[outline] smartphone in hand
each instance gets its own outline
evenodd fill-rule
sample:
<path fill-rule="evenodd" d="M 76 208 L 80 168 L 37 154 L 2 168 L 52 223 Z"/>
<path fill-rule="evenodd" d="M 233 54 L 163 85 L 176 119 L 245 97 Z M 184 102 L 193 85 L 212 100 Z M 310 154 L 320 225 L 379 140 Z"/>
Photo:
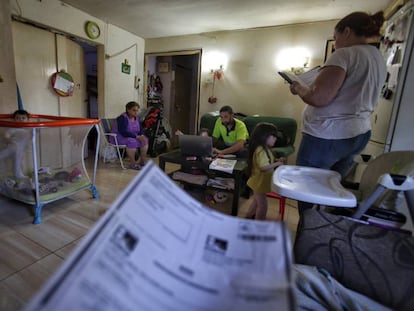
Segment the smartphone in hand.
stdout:
<path fill-rule="evenodd" d="M 294 83 L 293 82 L 293 80 L 284 72 L 279 71 L 278 73 L 281 77 L 282 75 L 282 78 L 290 84 Z"/>

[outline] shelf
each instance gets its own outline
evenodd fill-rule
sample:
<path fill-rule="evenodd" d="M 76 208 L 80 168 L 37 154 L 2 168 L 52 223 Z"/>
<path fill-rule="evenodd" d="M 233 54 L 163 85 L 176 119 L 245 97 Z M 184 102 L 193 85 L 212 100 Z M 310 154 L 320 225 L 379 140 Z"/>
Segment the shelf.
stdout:
<path fill-rule="evenodd" d="M 209 177 L 209 174 L 203 175 L 197 175 L 184 172 L 182 170 L 178 170 L 169 174 L 170 177 L 175 181 L 181 183 L 185 185 L 191 186 L 204 189 L 211 189 L 224 191 L 229 192 L 234 192 L 234 186 L 233 189 L 229 188 L 220 187 L 212 185 L 208 185 L 208 181 L 214 178 Z M 202 184 L 198 183 L 192 183 L 191 181 L 179 179 L 176 179 L 172 176 L 177 172 L 181 172 L 189 175 L 193 175 L 196 180 L 197 177 L 201 177 L 199 179 L 203 179 L 202 177 L 207 177 L 206 182 Z M 234 182 L 234 178 L 230 178 L 233 179 L 233 184 Z"/>

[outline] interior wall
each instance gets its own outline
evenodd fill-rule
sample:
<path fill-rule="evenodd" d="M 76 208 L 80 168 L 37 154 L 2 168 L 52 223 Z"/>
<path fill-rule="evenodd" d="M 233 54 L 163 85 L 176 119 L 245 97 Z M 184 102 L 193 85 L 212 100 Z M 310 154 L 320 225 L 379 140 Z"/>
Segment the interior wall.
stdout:
<path fill-rule="evenodd" d="M 76 37 L 98 47 L 98 66 L 99 117 L 114 117 L 124 111 L 126 102 L 132 100 L 143 103 L 143 93 L 142 84 L 145 40 L 141 38 L 115 26 L 107 23 L 57 0 L 40 1 L 24 0 L 10 0 L 6 6 L 2 1 L 2 6 L 11 8 L 1 15 L 8 19 L 12 15 L 64 34 Z M 85 23 L 90 20 L 94 21 L 100 26 L 101 36 L 94 40 L 88 38 L 84 29 Z M 0 42 L 12 43 L 11 31 L 4 31 L 0 29 Z M 5 53 L 0 64 L 13 64 L 13 53 Z M 130 74 L 122 73 L 121 67 L 126 58 L 131 68 Z M 8 93 L 11 94 L 16 91 L 15 87 L 16 79 L 9 83 Z M 9 45 L 1 44 L 1 48 Z M 14 99 L 13 107 L 17 106 Z M 138 78 L 141 83 L 137 85 Z M 136 88 L 140 84 L 141 88 Z"/>
<path fill-rule="evenodd" d="M 12 22 L 14 54 L 16 77 L 20 90 L 23 105 L 26 110 L 34 114 L 59 115 L 60 110 L 59 105 L 59 96 L 55 93 L 51 87 L 50 80 L 51 75 L 57 71 L 57 43 L 55 39 L 55 34 L 49 31 L 18 22 Z M 62 69 L 67 69 L 67 67 L 62 67 Z M 60 42 L 64 45 L 66 43 Z"/>
<path fill-rule="evenodd" d="M 279 69 L 276 64 L 277 57 L 284 49 L 299 47 L 308 49 L 310 53 L 309 67 L 323 64 L 326 41 L 332 38 L 336 21 L 323 22 L 235 31 L 221 32 L 146 40 L 145 53 L 151 53 L 184 50 L 198 48 L 202 48 L 202 58 L 206 57 L 208 53 L 217 52 L 225 54 L 229 60 L 224 70 L 224 78 L 215 82 L 214 94 L 218 99 L 216 104 L 210 104 L 207 99 L 212 93 L 211 74 L 209 73 L 212 68 L 206 68 L 205 63 L 202 59 L 199 117 L 207 112 L 219 110 L 222 105 L 231 105 L 235 111 L 247 114 L 271 115 L 295 118 L 298 122 L 298 132 L 296 146 L 300 145 L 300 137 L 301 117 L 304 106 L 303 102 L 296 96 L 291 95 L 287 84 L 276 74 Z M 288 160 L 294 162 L 294 156 Z"/>
<path fill-rule="evenodd" d="M 9 113 L 13 111 L 17 108 L 16 81 L 14 66 L 14 53 L 12 44 L 4 44 L 4 42 L 12 42 L 11 20 L 10 15 L 11 9 L 8 1 L 0 1 L 0 56 L 0 113 Z"/>
<path fill-rule="evenodd" d="M 34 114 L 56 115 L 87 118 L 86 85 L 86 78 L 84 62 L 84 52 L 82 47 L 77 43 L 64 36 L 53 33 L 47 30 L 43 29 L 19 22 L 14 21 L 12 23 L 16 77 L 20 89 L 23 105 L 25 109 Z M 57 71 L 63 70 L 70 74 L 75 82 L 75 88 L 72 96 L 62 97 L 55 93 L 51 86 L 50 78 Z"/>
<path fill-rule="evenodd" d="M 137 101 L 142 107 L 144 102 L 143 99 L 144 92 L 142 84 L 143 78 L 144 47 L 145 43 L 144 39 L 140 38 L 113 25 L 107 25 L 107 38 L 105 46 L 105 117 L 115 117 L 125 111 L 125 104 L 130 101 Z M 130 74 L 122 72 L 121 66 L 126 60 L 130 66 Z M 139 85 L 135 83 L 140 79 Z"/>
<path fill-rule="evenodd" d="M 83 48 L 77 43 L 64 36 L 56 34 L 46 30 L 19 22 L 13 21 L 12 26 L 15 57 L 16 78 L 19 83 L 23 105 L 26 110 L 33 114 L 56 115 L 87 118 L 86 85 L 86 80 Z M 67 139 L 69 127 L 55 130 L 47 129 L 41 130 L 39 136 L 39 157 L 40 165 L 54 167 L 69 167 L 74 159 L 79 159 L 78 155 L 82 153 L 82 144 L 71 145 Z M 55 93 L 51 86 L 50 76 L 58 70 L 64 70 L 69 73 L 77 83 L 72 96 L 62 97 Z"/>

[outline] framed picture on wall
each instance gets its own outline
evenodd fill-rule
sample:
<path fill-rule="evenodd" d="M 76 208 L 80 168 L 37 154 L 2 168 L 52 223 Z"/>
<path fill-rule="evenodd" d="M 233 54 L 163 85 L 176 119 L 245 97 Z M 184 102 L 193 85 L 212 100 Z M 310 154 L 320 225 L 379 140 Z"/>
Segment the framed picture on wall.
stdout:
<path fill-rule="evenodd" d="M 121 69 L 122 73 L 129 74 L 130 74 L 131 70 L 131 66 L 126 62 L 125 62 L 121 64 Z"/>
<path fill-rule="evenodd" d="M 167 62 L 159 62 L 158 65 L 158 72 L 161 73 L 165 73 L 169 72 L 169 63 Z"/>
<path fill-rule="evenodd" d="M 326 41 L 325 54 L 324 63 L 330 57 L 335 50 L 335 40 L 331 39 Z"/>

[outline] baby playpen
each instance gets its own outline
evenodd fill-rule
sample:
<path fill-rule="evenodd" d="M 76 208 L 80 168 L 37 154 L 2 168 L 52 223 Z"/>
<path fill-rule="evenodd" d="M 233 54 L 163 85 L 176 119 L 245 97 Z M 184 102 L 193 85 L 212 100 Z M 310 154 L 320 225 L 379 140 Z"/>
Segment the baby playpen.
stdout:
<path fill-rule="evenodd" d="M 99 120 L 79 118 L 50 116 L 46 115 L 31 115 L 28 122 L 17 122 L 13 120 L 12 115 L 6 114 L 0 114 L 0 177 L 0 194 L 12 199 L 34 206 L 34 218 L 33 223 L 37 224 L 41 222 L 41 212 L 44 205 L 53 201 L 63 198 L 81 190 L 90 189 L 94 198 L 99 196 L 95 185 L 100 137 L 98 128 Z M 89 176 L 84 160 L 88 156 L 87 143 L 88 134 L 94 126 L 98 135 L 96 139 L 96 147 L 92 180 Z"/>

